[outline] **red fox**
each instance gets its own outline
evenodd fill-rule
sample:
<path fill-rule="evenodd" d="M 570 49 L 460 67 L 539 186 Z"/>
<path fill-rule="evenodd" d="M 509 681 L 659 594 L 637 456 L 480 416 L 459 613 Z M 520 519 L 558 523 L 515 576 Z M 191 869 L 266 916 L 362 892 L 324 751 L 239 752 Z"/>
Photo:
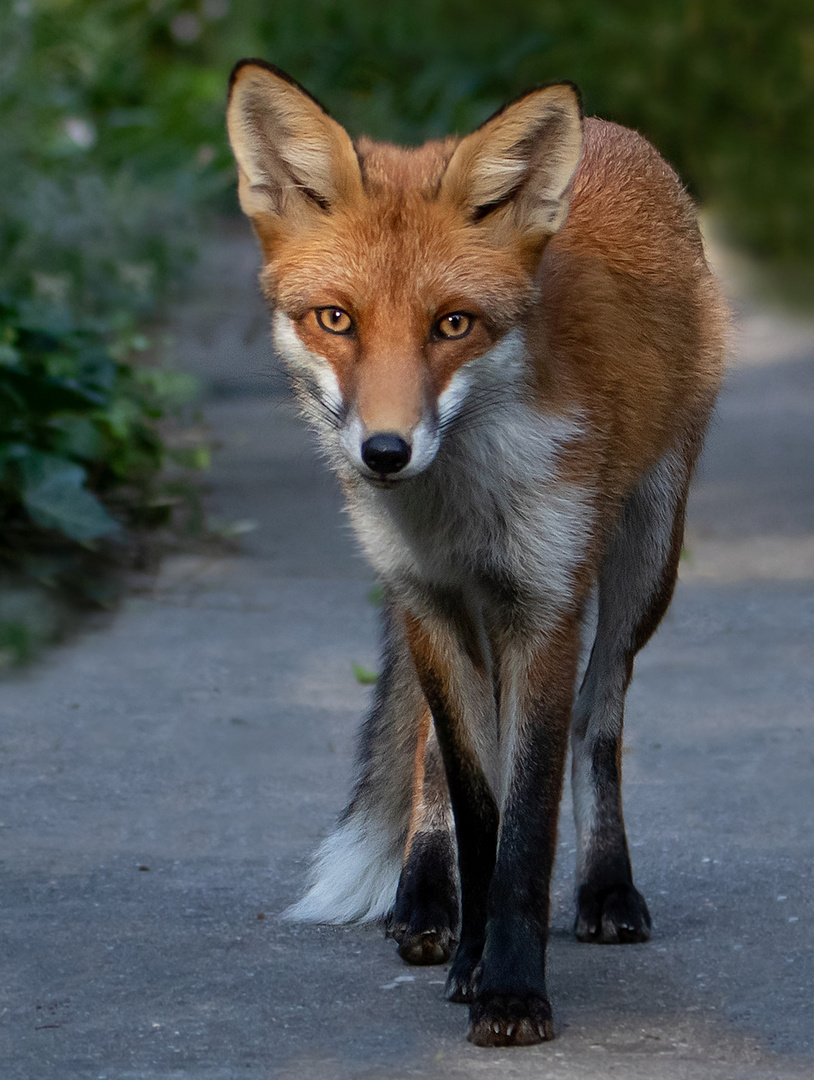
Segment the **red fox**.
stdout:
<path fill-rule="evenodd" d="M 641 136 L 615 124 L 583 117 L 578 90 L 571 84 L 551 85 L 522 95 L 470 134 L 408 149 L 350 137 L 292 77 L 259 60 L 244 60 L 233 71 L 227 125 L 239 169 L 239 195 L 263 248 L 262 286 L 273 310 L 273 337 L 303 408 L 341 481 L 356 533 L 383 583 L 386 599 L 383 670 L 362 732 L 358 777 L 349 804 L 317 856 L 309 891 L 289 912 L 297 919 L 334 923 L 385 917 L 403 959 L 416 965 L 451 961 L 445 996 L 470 1005 L 470 1040 L 480 1046 L 528 1045 L 554 1037 L 545 973 L 551 875 L 569 730 L 578 841 L 575 933 L 580 942 L 644 942 L 652 929 L 647 903 L 634 885 L 622 811 L 620 759 L 624 702 L 636 654 L 654 632 L 669 605 L 677 575 L 688 485 L 721 378 L 728 314 L 707 264 L 692 205 L 674 172 Z M 580 644 L 595 597 L 590 660 L 577 690 Z"/>

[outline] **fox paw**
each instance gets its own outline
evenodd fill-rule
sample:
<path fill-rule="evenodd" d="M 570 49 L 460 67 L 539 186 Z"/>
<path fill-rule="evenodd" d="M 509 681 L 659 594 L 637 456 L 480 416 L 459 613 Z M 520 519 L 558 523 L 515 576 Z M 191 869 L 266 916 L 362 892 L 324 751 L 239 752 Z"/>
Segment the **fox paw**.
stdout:
<path fill-rule="evenodd" d="M 409 964 L 428 965 L 446 963 L 457 944 L 456 934 L 459 921 L 459 907 L 456 881 L 452 875 L 455 854 L 450 837 L 444 831 L 415 834 L 407 861 L 402 870 L 394 906 L 388 920 L 387 935 L 396 939 L 400 956 Z"/>
<path fill-rule="evenodd" d="M 574 932 L 579 941 L 588 943 L 611 944 L 642 943 L 650 939 L 652 923 L 645 899 L 632 884 L 622 884 L 603 891 L 594 890 L 589 886 L 582 886 L 579 891 Z"/>
<path fill-rule="evenodd" d="M 536 1044 L 554 1039 L 554 1032 L 551 1007 L 547 998 L 532 994 L 521 996 L 505 995 L 492 995 L 486 999 L 476 998 L 471 1007 L 468 1040 L 478 1046 L 485 1047 L 523 1046 Z"/>
<path fill-rule="evenodd" d="M 424 929 L 416 929 L 403 923 L 390 925 L 387 934 L 396 940 L 400 957 L 408 963 L 414 965 L 437 965 L 448 961 L 456 943 L 450 928 L 442 925 L 428 927 Z"/>

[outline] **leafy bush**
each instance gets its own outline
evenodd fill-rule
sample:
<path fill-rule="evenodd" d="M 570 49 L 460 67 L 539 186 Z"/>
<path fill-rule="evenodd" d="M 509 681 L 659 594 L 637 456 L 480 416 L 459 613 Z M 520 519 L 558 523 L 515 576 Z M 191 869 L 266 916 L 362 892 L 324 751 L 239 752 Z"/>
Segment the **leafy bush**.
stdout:
<path fill-rule="evenodd" d="M 0 669 L 6 662 L 27 659 L 40 643 L 62 630 L 65 601 L 107 605 L 115 594 L 109 573 L 114 564 L 133 560 L 133 538 L 145 529 L 167 524 L 179 502 L 187 509 L 187 520 L 201 518 L 196 492 L 186 478 L 186 469 L 207 464 L 207 450 L 201 445 L 179 450 L 167 447 L 158 423 L 192 396 L 195 388 L 191 377 L 152 366 L 136 366 L 114 357 L 147 344 L 141 336 L 121 337 L 114 346 L 104 341 L 96 330 L 73 325 L 67 313 L 0 298 L 0 627 Z M 38 596 L 37 589 L 46 589 L 52 600 Z"/>
<path fill-rule="evenodd" d="M 94 332 L 54 320 L 53 312 L 39 313 L 33 305 L 19 305 L 0 299 L 0 503 L 6 539 L 35 525 L 81 543 L 113 533 L 124 524 L 152 524 L 162 520 L 159 478 L 168 454 L 156 427 L 170 403 L 190 397 L 195 383 L 187 376 L 151 367 L 136 367 L 117 360 Z"/>
<path fill-rule="evenodd" d="M 136 57 L 149 52 L 150 30 L 145 3 L 116 0 L 21 0 L 0 9 L 0 125 L 3 131 L 3 183 L 0 187 L 0 664 L 28 656 L 39 640 L 58 631 L 60 620 L 30 585 L 33 580 L 60 597 L 108 600 L 104 571 L 110 553 L 132 550 L 132 531 L 167 523 L 179 502 L 200 516 L 183 469 L 206 464 L 205 449 L 170 450 L 161 422 L 195 394 L 194 380 L 159 366 L 138 324 L 151 317 L 191 257 L 192 205 L 207 193 L 205 169 L 191 169 L 183 153 L 161 149 L 174 143 L 166 132 L 156 141 L 126 106 L 149 73 L 123 64 L 120 33 L 130 31 Z"/>

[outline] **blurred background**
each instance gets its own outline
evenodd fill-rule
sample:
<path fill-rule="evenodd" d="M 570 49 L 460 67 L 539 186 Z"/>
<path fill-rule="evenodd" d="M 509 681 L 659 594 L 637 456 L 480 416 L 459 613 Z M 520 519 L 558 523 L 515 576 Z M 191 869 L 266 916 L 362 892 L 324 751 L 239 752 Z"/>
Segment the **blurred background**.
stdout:
<path fill-rule="evenodd" d="M 16 664 L 63 630 L 75 603 L 106 606 L 116 600 L 116 566 L 149 562 L 154 536 L 199 535 L 204 526 L 195 476 L 207 467 L 209 451 L 200 431 L 194 378 L 173 369 L 172 345 L 157 328 L 217 224 L 238 212 L 223 118 L 228 71 L 241 56 L 263 57 L 292 73 L 351 131 L 407 143 L 474 127 L 508 99 L 538 83 L 567 77 L 581 86 L 587 111 L 639 129 L 675 164 L 717 235 L 753 262 L 766 291 L 792 305 L 806 305 L 814 284 L 814 225 L 810 192 L 814 175 L 814 5 L 796 0 L 518 0 L 412 0 L 385 4 L 354 0 L 4 0 L 0 19 L 0 665 Z"/>

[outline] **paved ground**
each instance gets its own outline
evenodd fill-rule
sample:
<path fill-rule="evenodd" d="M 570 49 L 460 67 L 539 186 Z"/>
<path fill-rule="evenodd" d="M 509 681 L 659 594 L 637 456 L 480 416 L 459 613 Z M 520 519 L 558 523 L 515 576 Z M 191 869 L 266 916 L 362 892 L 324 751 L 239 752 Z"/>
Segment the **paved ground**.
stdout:
<path fill-rule="evenodd" d="M 558 1040 L 527 1050 L 481 1051 L 465 1043 L 466 1011 L 441 1000 L 443 970 L 406 968 L 378 929 L 303 929 L 279 923 L 276 915 L 299 890 L 308 852 L 328 827 L 347 790 L 354 731 L 369 692 L 353 678 L 352 664 L 376 667 L 376 609 L 367 597 L 372 577 L 352 549 L 337 494 L 281 395 L 281 380 L 271 373 L 264 318 L 252 295 L 253 249 L 242 229 L 224 235 L 203 265 L 195 302 L 180 310 L 175 323 L 184 364 L 202 373 L 216 394 L 207 412 L 221 443 L 212 483 L 212 508 L 227 519 L 257 521 L 238 555 L 220 558 L 176 557 L 110 621 L 55 650 L 38 667 L 5 681 L 0 692 L 0 914 L 3 976 L 0 994 L 0 1074 L 8 1080 L 171 1080 L 494 1077 L 755 1080 L 811 1076 L 814 1053 L 814 783 L 814 328 L 745 310 L 739 349 L 696 489 L 681 585 L 669 618 L 640 661 L 630 699 L 625 767 L 628 821 L 638 879 L 654 913 L 654 939 L 646 946 L 607 948 L 578 945 L 570 936 L 573 832 L 569 811 L 563 816 L 549 967 Z"/>

